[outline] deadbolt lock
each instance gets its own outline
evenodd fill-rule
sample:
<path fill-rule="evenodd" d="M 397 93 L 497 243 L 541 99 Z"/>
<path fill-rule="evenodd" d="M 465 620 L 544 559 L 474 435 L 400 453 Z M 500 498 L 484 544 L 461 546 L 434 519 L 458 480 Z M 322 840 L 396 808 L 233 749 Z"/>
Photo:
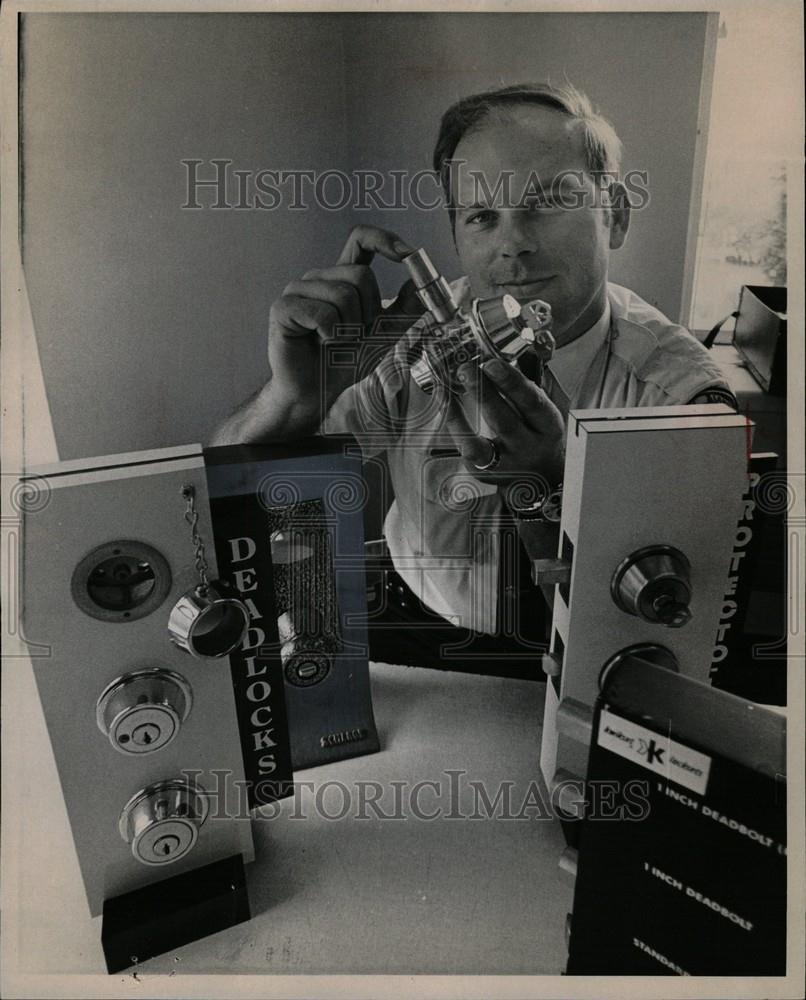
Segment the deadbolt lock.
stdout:
<path fill-rule="evenodd" d="M 681 551 L 669 545 L 651 545 L 634 552 L 619 564 L 611 580 L 611 594 L 616 605 L 626 613 L 638 617 L 647 622 L 678 629 L 691 621 L 692 613 L 690 607 L 692 596 L 689 560 Z"/>
<path fill-rule="evenodd" d="M 126 674 L 111 683 L 102 693 L 97 702 L 96 719 L 98 727 L 117 751 L 129 755 L 141 755 L 160 750 L 171 742 L 188 716 L 192 705 L 192 694 L 190 685 L 179 673 L 162 668 L 150 668 Z"/>
<path fill-rule="evenodd" d="M 143 864 L 157 866 L 173 863 L 186 855 L 195 846 L 201 827 L 207 818 L 208 806 L 204 791 L 195 783 L 182 779 L 169 779 L 149 786 L 135 794 L 124 807 L 120 815 L 119 830 L 123 839 L 130 844 L 134 857 Z"/>

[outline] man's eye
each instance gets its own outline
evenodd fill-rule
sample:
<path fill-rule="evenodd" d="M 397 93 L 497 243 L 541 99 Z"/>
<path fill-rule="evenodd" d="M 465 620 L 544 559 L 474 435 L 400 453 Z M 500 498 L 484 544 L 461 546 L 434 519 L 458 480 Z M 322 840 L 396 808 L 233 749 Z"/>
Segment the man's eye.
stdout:
<path fill-rule="evenodd" d="M 494 221 L 495 215 L 493 211 L 487 209 L 478 211 L 467 217 L 466 224 L 476 224 L 476 225 L 489 223 Z"/>

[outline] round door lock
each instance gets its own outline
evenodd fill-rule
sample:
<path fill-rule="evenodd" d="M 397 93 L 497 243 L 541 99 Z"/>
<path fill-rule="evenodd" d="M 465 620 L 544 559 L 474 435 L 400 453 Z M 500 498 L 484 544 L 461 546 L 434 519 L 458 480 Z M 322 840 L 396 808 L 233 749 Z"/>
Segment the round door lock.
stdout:
<path fill-rule="evenodd" d="M 186 855 L 195 845 L 201 827 L 207 818 L 208 808 L 205 792 L 197 785 L 184 779 L 169 779 L 152 785 L 138 792 L 127 802 L 120 815 L 119 830 L 123 840 L 130 844 L 134 857 L 143 864 L 155 866 L 173 863 Z"/>
<path fill-rule="evenodd" d="M 645 661 L 650 664 L 667 669 L 672 672 L 679 673 L 679 664 L 674 654 L 664 646 L 652 643 L 638 643 L 625 648 L 613 655 L 603 666 L 599 675 L 599 689 L 603 690 L 608 676 L 613 669 L 628 659 L 633 658 Z"/>
<path fill-rule="evenodd" d="M 117 540 L 99 546 L 86 555 L 75 568 L 71 581 L 71 592 L 74 600 L 80 609 L 91 617 L 109 623 L 123 623 L 138 620 L 152 613 L 166 598 L 171 588 L 172 580 L 170 569 L 166 559 L 150 545 L 134 540 Z"/>
<path fill-rule="evenodd" d="M 189 713 L 192 705 L 191 685 L 179 674 L 163 668 L 150 668 L 126 674 L 109 684 L 99 697 L 96 707 L 96 719 L 98 727 L 115 749 L 124 754 L 140 755 L 154 752 L 164 747 L 173 740 Z"/>
<path fill-rule="evenodd" d="M 198 658 L 217 658 L 225 656 L 241 645 L 247 631 L 250 620 L 249 610 L 237 596 L 237 591 L 222 581 L 216 581 L 205 588 L 197 587 L 186 592 L 175 604 L 170 614 L 168 626 L 169 637 L 173 643 Z"/>
<path fill-rule="evenodd" d="M 619 564 L 611 580 L 611 594 L 616 605 L 623 611 L 647 622 L 673 628 L 683 627 L 692 617 L 690 606 L 692 595 L 689 560 L 680 550 L 668 545 L 653 545 L 637 550 Z"/>

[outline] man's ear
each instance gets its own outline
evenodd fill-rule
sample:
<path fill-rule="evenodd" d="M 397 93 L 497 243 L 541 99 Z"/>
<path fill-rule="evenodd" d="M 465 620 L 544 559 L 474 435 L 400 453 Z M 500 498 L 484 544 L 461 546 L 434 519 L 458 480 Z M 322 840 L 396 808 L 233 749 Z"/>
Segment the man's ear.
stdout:
<path fill-rule="evenodd" d="M 610 232 L 609 245 L 610 249 L 619 249 L 625 242 L 630 222 L 630 215 L 631 207 L 628 193 L 624 185 L 619 182 L 612 182 L 607 189 L 607 199 L 608 205 L 607 210 Z"/>

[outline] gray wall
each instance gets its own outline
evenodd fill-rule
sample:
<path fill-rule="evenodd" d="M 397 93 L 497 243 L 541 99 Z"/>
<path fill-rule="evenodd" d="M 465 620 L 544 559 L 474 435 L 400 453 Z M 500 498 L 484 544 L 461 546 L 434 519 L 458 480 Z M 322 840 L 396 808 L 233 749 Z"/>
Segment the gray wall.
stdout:
<path fill-rule="evenodd" d="M 22 40 L 24 266 L 57 444 L 63 459 L 204 440 L 218 420 L 260 385 L 266 374 L 265 339 L 269 304 L 295 274 L 332 262 L 352 223 L 367 221 L 397 230 L 412 242 L 427 246 L 450 277 L 459 272 L 443 212 L 348 211 L 185 211 L 185 159 L 231 158 L 234 169 L 272 168 L 414 170 L 428 167 L 440 114 L 453 99 L 482 88 L 531 79 L 570 80 L 585 90 L 613 121 L 626 146 L 625 167 L 649 170 L 652 201 L 636 218 L 627 246 L 614 257 L 613 279 L 629 285 L 674 317 L 679 313 L 706 20 L 703 14 L 115 14 L 25 15 Z M 403 280 L 399 267 L 378 265 L 387 295 Z"/>

